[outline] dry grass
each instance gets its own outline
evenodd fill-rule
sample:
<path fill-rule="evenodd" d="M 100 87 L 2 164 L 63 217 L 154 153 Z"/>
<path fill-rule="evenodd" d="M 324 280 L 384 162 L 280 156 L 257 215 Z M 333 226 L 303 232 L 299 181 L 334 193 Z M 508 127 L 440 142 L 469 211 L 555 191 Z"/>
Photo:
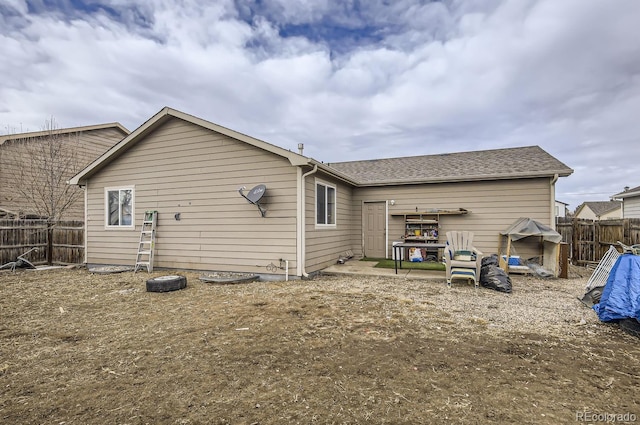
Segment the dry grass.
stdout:
<path fill-rule="evenodd" d="M 595 314 L 577 301 L 587 278 L 548 281 L 514 277 L 514 292 L 509 295 L 459 284 L 448 290 L 443 282 L 361 277 L 323 277 L 308 281 L 261 282 L 233 285 L 216 285 L 199 281 L 196 273 L 187 273 L 187 289 L 169 293 L 145 292 L 146 273 L 94 275 L 82 270 L 0 273 L 0 423 L 128 424 L 435 423 L 574 423 L 578 411 L 640 414 L 635 390 L 640 384 L 638 340 L 619 331 L 617 327 L 599 323 Z"/>

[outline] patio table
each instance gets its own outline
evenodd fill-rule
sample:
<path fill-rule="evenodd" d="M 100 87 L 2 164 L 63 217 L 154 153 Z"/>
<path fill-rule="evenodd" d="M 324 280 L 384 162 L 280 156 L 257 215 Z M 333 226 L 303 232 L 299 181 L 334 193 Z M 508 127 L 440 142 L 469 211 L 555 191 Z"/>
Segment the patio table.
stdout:
<path fill-rule="evenodd" d="M 407 248 L 418 248 L 425 249 L 425 252 L 436 251 L 436 258 L 439 258 L 438 253 L 439 249 L 442 249 L 446 247 L 446 243 L 435 243 L 413 242 L 402 242 L 404 243 L 394 244 L 393 247 L 394 252 L 393 253 L 395 272 L 397 275 L 398 268 L 402 269 L 402 261 L 401 250 Z"/>

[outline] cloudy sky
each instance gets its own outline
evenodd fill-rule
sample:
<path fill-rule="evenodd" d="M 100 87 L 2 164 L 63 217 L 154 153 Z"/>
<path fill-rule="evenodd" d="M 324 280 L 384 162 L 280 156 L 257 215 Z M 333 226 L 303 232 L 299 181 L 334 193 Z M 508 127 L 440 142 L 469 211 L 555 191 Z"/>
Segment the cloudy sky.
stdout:
<path fill-rule="evenodd" d="M 132 131 L 166 105 L 292 150 L 303 141 L 306 155 L 328 162 L 538 145 L 575 170 L 572 176 L 558 180 L 557 198 L 574 208 L 583 201 L 606 200 L 625 186 L 640 186 L 640 0 L 263 0 L 1 0 L 0 13 L 0 134 L 41 130 L 47 118 L 54 116 L 60 128 L 118 121 Z"/>

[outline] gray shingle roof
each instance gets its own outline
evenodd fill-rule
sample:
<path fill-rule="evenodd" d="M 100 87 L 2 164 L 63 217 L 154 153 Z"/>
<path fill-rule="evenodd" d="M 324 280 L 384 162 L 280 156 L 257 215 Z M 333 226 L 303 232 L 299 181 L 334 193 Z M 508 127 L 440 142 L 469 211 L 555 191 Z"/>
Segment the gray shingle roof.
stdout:
<path fill-rule="evenodd" d="M 638 187 L 631 188 L 619 193 L 612 196 L 611 198 L 621 199 L 625 198 L 630 197 L 640 196 L 640 186 L 636 186 Z"/>
<path fill-rule="evenodd" d="M 558 175 L 567 177 L 574 171 L 538 146 L 524 147 L 466 152 L 357 161 L 331 163 L 326 165 L 352 178 L 360 184 L 367 185 L 463 181 L 505 179 L 520 177 L 537 177 Z"/>
<path fill-rule="evenodd" d="M 598 217 L 604 214 L 617 209 L 621 208 L 621 201 L 589 201 L 583 203 L 580 207 L 588 206 L 593 212 Z"/>

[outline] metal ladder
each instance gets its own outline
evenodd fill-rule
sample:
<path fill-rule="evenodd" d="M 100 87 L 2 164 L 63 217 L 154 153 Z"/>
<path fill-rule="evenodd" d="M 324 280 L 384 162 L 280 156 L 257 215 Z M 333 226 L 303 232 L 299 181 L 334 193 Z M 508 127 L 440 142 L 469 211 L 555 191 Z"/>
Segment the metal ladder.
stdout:
<path fill-rule="evenodd" d="M 145 267 L 149 273 L 153 271 L 153 262 L 156 233 L 157 218 L 158 212 L 149 210 L 145 212 L 141 230 L 139 246 L 134 271 L 135 274 L 140 268 Z"/>

